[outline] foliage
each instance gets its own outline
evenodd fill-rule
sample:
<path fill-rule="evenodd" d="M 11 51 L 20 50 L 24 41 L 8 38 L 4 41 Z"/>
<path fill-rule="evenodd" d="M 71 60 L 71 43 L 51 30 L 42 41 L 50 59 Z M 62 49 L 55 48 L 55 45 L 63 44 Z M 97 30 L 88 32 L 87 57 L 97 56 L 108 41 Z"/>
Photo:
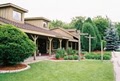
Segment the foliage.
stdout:
<path fill-rule="evenodd" d="M 92 52 L 90 53 L 86 53 L 85 56 L 86 59 L 93 59 L 100 60 L 101 58 L 101 53 L 96 53 Z M 106 51 L 103 56 L 103 60 L 110 60 L 111 58 L 111 54 L 110 53 L 106 53 Z"/>
<path fill-rule="evenodd" d="M 24 59 L 28 58 L 30 56 L 34 53 L 35 49 L 35 44 L 30 40 L 26 34 L 15 27 L 11 25 L 0 25 L 0 65 L 13 65 L 24 61 Z"/>
<path fill-rule="evenodd" d="M 55 56 L 56 59 L 59 59 L 60 57 L 59 53 L 58 55 L 57 53 Z"/>
<path fill-rule="evenodd" d="M 100 16 L 96 16 L 98 17 L 93 18 L 93 21 L 98 29 L 100 35 L 102 39 L 103 39 L 105 35 L 105 31 L 108 27 L 109 23 L 108 25 L 109 22 L 107 21 L 109 20 Z"/>
<path fill-rule="evenodd" d="M 74 59 L 73 55 L 69 55 L 68 58 L 69 60 L 73 60 Z"/>
<path fill-rule="evenodd" d="M 117 31 L 117 30 L 114 25 L 111 24 L 109 28 L 107 29 L 105 38 L 106 42 L 106 50 L 113 50 L 117 49 L 119 44 L 118 45 L 119 37 Z"/>
<path fill-rule="evenodd" d="M 73 56 L 74 60 L 78 60 L 78 55 L 75 55 Z"/>
<path fill-rule="evenodd" d="M 83 25 L 82 33 L 83 31 L 83 33 L 87 33 L 93 37 L 95 37 L 95 33 L 94 28 L 91 23 L 87 22 L 86 21 Z M 87 38 L 84 36 L 82 36 L 82 42 L 81 40 L 83 49 L 85 49 L 87 52 L 89 49 L 89 42 L 88 38 Z M 97 39 L 91 39 L 91 50 L 94 50 L 96 46 L 97 41 L 95 40 Z"/>
<path fill-rule="evenodd" d="M 81 30 L 82 32 L 82 27 L 85 20 L 85 17 L 79 16 L 75 17 L 74 17 L 71 22 L 70 24 L 75 28 L 78 30 Z"/>
<path fill-rule="evenodd" d="M 58 48 L 56 52 L 57 57 L 59 54 L 59 57 L 63 58 L 65 56 L 65 52 L 64 48 L 60 48 L 62 49 Z"/>
<path fill-rule="evenodd" d="M 100 50 L 101 48 L 101 37 L 99 33 L 98 29 L 95 24 L 91 19 L 91 18 L 88 17 L 86 21 L 84 22 L 88 22 L 91 23 L 93 27 L 95 32 L 95 37 L 94 35 L 96 42 L 96 46 L 95 50 Z"/>
<path fill-rule="evenodd" d="M 56 28 L 61 27 L 66 29 L 71 28 L 69 23 L 66 23 L 60 20 L 54 20 L 50 22 L 49 26 L 52 30 L 52 28 Z"/>
<path fill-rule="evenodd" d="M 117 31 L 120 39 L 120 22 L 116 23 L 115 24 L 116 29 L 117 27 Z"/>
<path fill-rule="evenodd" d="M 68 56 L 64 56 L 64 60 L 68 60 Z"/>

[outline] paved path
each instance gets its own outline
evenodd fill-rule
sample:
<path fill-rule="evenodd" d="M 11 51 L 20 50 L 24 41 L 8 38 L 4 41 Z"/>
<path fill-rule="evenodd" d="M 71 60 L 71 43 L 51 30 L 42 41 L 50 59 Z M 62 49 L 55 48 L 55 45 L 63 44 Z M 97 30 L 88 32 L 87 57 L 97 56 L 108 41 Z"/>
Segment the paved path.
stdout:
<path fill-rule="evenodd" d="M 115 77 L 116 81 L 120 81 L 120 52 L 112 52 L 112 60 L 114 67 Z"/>
<path fill-rule="evenodd" d="M 30 57 L 23 62 L 23 63 L 28 64 L 29 64 L 41 61 L 45 60 L 49 60 L 52 56 L 37 56 L 35 61 L 34 59 L 33 61 L 33 57 Z"/>

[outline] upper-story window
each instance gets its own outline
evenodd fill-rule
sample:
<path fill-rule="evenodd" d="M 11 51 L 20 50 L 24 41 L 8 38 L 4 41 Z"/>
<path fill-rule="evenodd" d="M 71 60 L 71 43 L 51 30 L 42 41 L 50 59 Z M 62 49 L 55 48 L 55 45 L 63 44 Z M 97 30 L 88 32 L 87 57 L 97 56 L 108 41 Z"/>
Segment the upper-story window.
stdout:
<path fill-rule="evenodd" d="M 47 28 L 47 23 L 45 22 L 43 22 L 43 27 L 46 28 Z"/>
<path fill-rule="evenodd" d="M 13 19 L 20 21 L 22 20 L 22 14 L 20 12 L 14 11 L 13 12 Z"/>

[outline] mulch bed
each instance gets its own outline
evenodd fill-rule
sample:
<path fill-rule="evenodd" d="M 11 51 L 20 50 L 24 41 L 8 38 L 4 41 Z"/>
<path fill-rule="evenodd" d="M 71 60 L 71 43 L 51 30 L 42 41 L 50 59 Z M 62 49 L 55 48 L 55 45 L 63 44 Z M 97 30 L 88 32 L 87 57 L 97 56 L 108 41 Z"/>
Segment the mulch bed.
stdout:
<path fill-rule="evenodd" d="M 27 65 L 23 64 L 16 64 L 18 65 L 8 66 L 0 66 L 0 70 L 7 70 L 5 71 L 10 70 L 17 70 L 22 69 L 27 67 Z"/>

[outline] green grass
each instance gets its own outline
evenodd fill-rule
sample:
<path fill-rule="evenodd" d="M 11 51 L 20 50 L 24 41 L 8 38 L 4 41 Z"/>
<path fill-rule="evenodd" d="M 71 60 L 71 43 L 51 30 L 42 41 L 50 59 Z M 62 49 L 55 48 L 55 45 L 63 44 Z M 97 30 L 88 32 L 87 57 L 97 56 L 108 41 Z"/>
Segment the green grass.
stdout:
<path fill-rule="evenodd" d="M 111 62 L 107 61 L 102 62 L 100 61 L 79 61 L 81 62 L 76 61 L 72 62 L 73 61 L 59 62 L 43 61 L 42 62 L 34 63 L 35 64 L 30 64 L 31 68 L 31 69 L 21 72 L 17 73 L 12 73 L 0 74 L 0 81 L 114 81 L 113 67 Z"/>

